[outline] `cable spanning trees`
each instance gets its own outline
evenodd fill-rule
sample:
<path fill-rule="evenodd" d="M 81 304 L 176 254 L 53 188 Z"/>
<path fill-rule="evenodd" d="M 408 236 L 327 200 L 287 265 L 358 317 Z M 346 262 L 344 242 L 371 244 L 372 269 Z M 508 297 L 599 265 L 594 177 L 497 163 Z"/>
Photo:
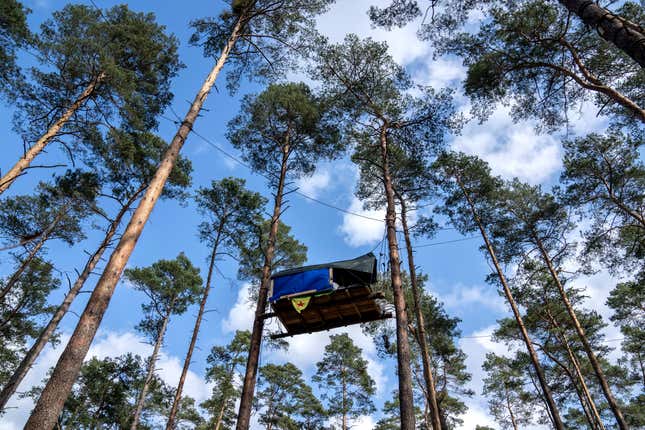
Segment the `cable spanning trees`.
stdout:
<path fill-rule="evenodd" d="M 501 180 L 477 157 L 444 152 L 448 134 L 457 132 L 461 123 L 450 91 L 415 85 L 407 71 L 391 59 L 386 45 L 351 35 L 332 45 L 315 32 L 316 16 L 328 10 L 333 0 L 230 0 L 218 16 L 194 20 L 192 40 L 213 65 L 169 144 L 156 134 L 158 118 L 171 103 L 170 82 L 182 67 L 177 54 L 178 42 L 153 16 L 118 6 L 105 10 L 72 4 L 53 14 L 33 37 L 25 22 L 26 9 L 14 0 L 0 3 L 0 93 L 16 107 L 14 126 L 25 142 L 24 156 L 0 178 L 0 194 L 19 177 L 36 168 L 35 157 L 54 147 L 62 149 L 49 155 L 70 161 L 74 168 L 35 188 L 32 195 L 7 195 L 0 206 L 0 236 L 8 273 L 0 282 L 0 362 L 0 408 L 4 409 L 47 343 L 55 340 L 60 322 L 93 273 L 102 272 L 73 333 L 45 386 L 30 393 L 39 400 L 25 428 L 154 427 L 165 421 L 166 428 L 249 429 L 251 411 L 266 428 L 323 430 L 333 424 L 347 430 L 358 416 L 374 413 L 375 388 L 361 352 L 347 335 L 334 335 L 310 387 L 301 370 L 291 363 L 260 363 L 271 272 L 305 263 L 307 249 L 281 220 L 293 182 L 313 174 L 317 163 L 343 156 L 348 148 L 360 174 L 356 194 L 370 208 L 386 208 L 387 278 L 379 283 L 396 312 L 396 323 L 367 328 L 383 358 L 397 357 L 398 387 L 375 428 L 446 430 L 461 425 L 471 391 L 465 355 L 458 345 L 460 319 L 450 317 L 428 290 L 413 243 L 415 234 L 431 236 L 438 227 L 434 219 L 409 215 L 439 201 L 438 214 L 463 234 L 479 233 L 493 271 L 488 281 L 499 286 L 512 311 L 512 318 L 501 318 L 492 338 L 508 347 L 508 353 L 486 357 L 484 386 L 491 412 L 505 429 L 540 424 L 559 428 L 642 428 L 643 340 L 642 296 L 644 237 L 642 138 L 643 112 L 643 8 L 630 1 L 598 4 L 587 1 L 435 1 L 395 0 L 385 9 L 371 8 L 371 18 L 387 28 L 427 14 L 420 32 L 437 54 L 461 55 L 469 71 L 463 88 L 480 121 L 501 104 L 509 106 L 514 119 L 536 119 L 540 131 L 559 132 L 577 110 L 592 109 L 610 119 L 611 127 L 586 136 L 566 136 L 561 183 L 551 193 L 517 180 Z M 242 98 L 240 113 L 229 123 L 227 137 L 253 171 L 265 177 L 273 194 L 269 217 L 263 212 L 268 201 L 236 178 L 200 181 L 195 205 L 204 217 L 198 236 L 209 252 L 206 282 L 184 256 L 124 273 L 148 295 L 140 328 L 154 346 L 148 362 L 133 356 L 84 360 L 122 274 L 159 197 L 186 200 L 192 164 L 178 154 L 203 111 L 204 102 L 226 65 L 228 88 L 235 92 L 244 80 L 265 86 Z M 237 332 L 227 345 L 211 348 L 205 377 L 213 386 L 210 398 L 198 405 L 184 393 L 199 341 L 219 258 L 225 255 L 237 261 L 239 280 L 250 281 L 251 297 L 256 303 L 252 332 Z M 196 314 L 176 390 L 155 376 L 155 367 L 168 326 L 192 304 Z M 616 285 L 607 302 L 624 337 L 620 360 L 615 364 L 605 337 L 606 321 L 588 301 L 575 276 L 591 274 L 600 265 L 609 268 Z M 78 248 L 87 236 L 93 241 L 68 289 L 60 292 L 65 267 L 45 252 L 57 241 Z M 313 86 L 282 80 L 304 67 L 318 83 Z M 405 243 L 408 275 L 403 271 L 398 232 Z M 583 219 L 580 251 L 574 241 Z M 482 12 L 478 27 L 471 18 Z M 102 257 L 115 245 L 108 262 Z"/>
<path fill-rule="evenodd" d="M 26 428 L 45 428 L 53 426 L 57 415 L 79 369 L 129 257 L 158 198 L 175 164 L 180 151 L 216 79 L 231 53 L 239 54 L 231 57 L 233 66 L 237 65 L 248 71 L 252 69 L 251 65 L 267 61 L 275 66 L 282 59 L 298 53 L 287 49 L 310 34 L 312 26 L 312 18 L 328 6 L 329 1 L 303 2 L 292 0 L 277 3 L 260 1 L 236 2 L 216 20 L 203 20 L 195 22 L 196 34 L 193 39 L 196 43 L 203 39 L 206 56 L 221 51 L 215 64 L 195 98 L 181 126 L 173 139 L 130 222 L 109 261 L 78 324 L 77 328 L 42 394 Z M 281 57 L 275 58 L 269 56 L 272 52 Z M 275 25 L 279 21 L 286 25 Z M 237 46 L 238 39 L 242 42 Z"/>
<path fill-rule="evenodd" d="M 330 2 L 321 0 L 315 1 L 284 0 L 277 3 L 257 0 L 236 1 L 216 20 L 211 19 L 196 21 L 194 25 L 196 31 L 193 41 L 197 43 L 202 41 L 207 56 L 216 55 L 218 59 L 197 94 L 160 164 L 115 250 L 112 254 L 80 320 L 78 325 L 41 395 L 36 407 L 27 424 L 27 428 L 45 428 L 52 427 L 77 374 L 120 277 L 148 218 L 160 195 L 176 162 L 180 151 L 211 89 L 230 54 L 233 66 L 240 66 L 243 71 L 255 74 L 257 70 L 252 65 L 263 64 L 264 60 L 270 64 L 269 68 L 273 70 L 281 61 L 303 52 L 287 49 L 293 46 L 305 46 L 304 42 L 312 33 L 314 16 L 324 11 Z"/>
<path fill-rule="evenodd" d="M 317 161 L 336 157 L 340 154 L 339 132 L 325 100 L 317 96 L 304 84 L 272 84 L 261 94 L 243 99 L 241 114 L 230 122 L 228 136 L 234 146 L 243 151 L 243 157 L 255 170 L 268 178 L 271 186 L 276 191 L 266 245 L 262 250 L 264 257 L 259 287 L 248 362 L 243 387 L 237 426 L 239 430 L 248 428 L 264 324 L 264 314 L 266 310 L 272 265 L 274 259 L 280 219 L 283 211 L 283 199 L 288 181 L 313 173 Z"/>
<path fill-rule="evenodd" d="M 496 275 L 511 308 L 522 339 L 525 345 L 547 406 L 554 428 L 561 430 L 565 428 L 557 405 L 553 398 L 552 390 L 547 381 L 546 376 L 515 299 L 493 244 L 490 231 L 500 213 L 496 195 L 502 186 L 501 179 L 492 176 L 486 163 L 476 157 L 448 153 L 438 158 L 433 167 L 437 172 L 439 182 L 445 194 L 443 205 L 437 210 L 447 215 L 455 227 L 463 234 L 479 232 L 485 244 L 485 249 L 495 268 Z"/>
<path fill-rule="evenodd" d="M 207 277 L 193 331 L 168 421 L 166 426 L 169 430 L 174 428 L 174 420 L 182 399 L 181 394 L 198 336 L 211 285 L 216 259 L 219 255 L 239 255 L 242 238 L 262 221 L 262 209 L 266 203 L 265 199 L 257 193 L 249 191 L 244 187 L 245 182 L 241 179 L 231 178 L 225 178 L 220 181 L 213 181 L 210 188 L 200 188 L 197 192 L 196 199 L 198 206 L 208 220 L 203 222 L 199 226 L 200 239 L 208 244 L 211 249 Z"/>
<path fill-rule="evenodd" d="M 328 97 L 336 100 L 344 121 L 345 134 L 354 148 L 353 158 L 362 168 L 366 181 L 381 182 L 387 208 L 386 223 L 389 250 L 390 270 L 397 323 L 398 364 L 401 425 L 404 430 L 414 428 L 410 350 L 407 331 L 408 319 L 402 285 L 398 246 L 396 235 L 396 213 L 395 174 L 398 167 L 396 158 L 416 157 L 422 160 L 431 155 L 434 150 L 441 145 L 449 127 L 452 108 L 449 95 L 445 93 L 436 93 L 430 88 L 415 88 L 423 94 L 415 98 L 406 93 L 415 87 L 402 67 L 396 64 L 388 54 L 386 45 L 349 35 L 342 44 L 325 46 L 320 51 L 314 76 L 322 81 L 324 90 Z"/>

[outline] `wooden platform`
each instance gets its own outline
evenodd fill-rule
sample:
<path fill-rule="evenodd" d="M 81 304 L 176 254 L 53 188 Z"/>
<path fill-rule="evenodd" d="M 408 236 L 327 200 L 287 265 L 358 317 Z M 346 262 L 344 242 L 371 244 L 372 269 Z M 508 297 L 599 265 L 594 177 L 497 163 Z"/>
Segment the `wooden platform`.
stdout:
<path fill-rule="evenodd" d="M 287 332 L 270 336 L 274 339 L 321 331 L 344 326 L 391 318 L 391 314 L 385 311 L 378 300 L 383 299 L 382 293 L 373 293 L 370 287 L 366 285 L 357 285 L 334 290 L 330 292 L 312 296 L 307 307 L 299 314 L 295 309 L 291 300 L 298 297 L 305 297 L 309 294 L 299 294 L 282 298 L 271 305 L 274 312 L 273 316 L 277 316 Z"/>

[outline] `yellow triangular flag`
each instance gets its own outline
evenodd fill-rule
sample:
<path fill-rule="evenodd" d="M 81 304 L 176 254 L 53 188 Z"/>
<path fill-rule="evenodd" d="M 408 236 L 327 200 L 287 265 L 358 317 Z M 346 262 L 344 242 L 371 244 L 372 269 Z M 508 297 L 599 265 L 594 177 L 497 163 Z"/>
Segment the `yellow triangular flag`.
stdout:
<path fill-rule="evenodd" d="M 291 301 L 294 308 L 298 313 L 300 313 L 305 309 L 306 309 L 311 299 L 311 295 L 307 297 L 302 297 L 292 298 Z"/>

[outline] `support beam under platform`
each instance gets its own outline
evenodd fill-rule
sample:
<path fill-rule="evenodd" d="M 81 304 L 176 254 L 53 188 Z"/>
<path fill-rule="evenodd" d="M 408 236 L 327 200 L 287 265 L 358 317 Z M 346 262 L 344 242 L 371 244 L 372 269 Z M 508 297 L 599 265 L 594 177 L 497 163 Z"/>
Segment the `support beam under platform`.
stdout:
<path fill-rule="evenodd" d="M 294 336 L 304 334 L 310 334 L 315 332 L 331 330 L 332 329 L 351 325 L 368 322 L 375 321 L 383 320 L 393 318 L 393 315 L 390 313 L 386 313 L 377 318 L 372 319 L 368 321 L 357 320 L 355 321 L 347 321 L 341 325 L 335 324 L 328 327 L 323 326 L 317 328 L 313 330 L 309 329 L 309 330 L 296 331 L 284 333 L 271 334 L 270 337 L 272 339 L 280 339 Z"/>

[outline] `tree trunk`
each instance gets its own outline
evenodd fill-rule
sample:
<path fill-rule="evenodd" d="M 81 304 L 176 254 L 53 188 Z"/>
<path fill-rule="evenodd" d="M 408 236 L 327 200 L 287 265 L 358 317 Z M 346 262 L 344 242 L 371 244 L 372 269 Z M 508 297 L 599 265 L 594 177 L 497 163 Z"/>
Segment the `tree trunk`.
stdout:
<path fill-rule="evenodd" d="M 406 204 L 403 198 L 399 195 L 399 200 L 401 207 L 401 219 L 407 251 L 410 279 L 414 300 L 414 311 L 416 316 L 418 329 L 418 341 L 421 351 L 421 355 L 423 367 L 423 375 L 427 389 L 432 428 L 435 430 L 442 430 L 438 409 L 436 394 L 436 389 L 431 366 L 429 349 L 427 341 L 424 318 L 423 314 L 421 310 L 420 295 L 417 283 L 416 270 L 414 262 L 414 256 L 407 221 L 407 211 Z"/>
<path fill-rule="evenodd" d="M 274 201 L 274 207 L 263 268 L 251 337 L 249 353 L 243 382 L 241 399 L 236 426 L 236 430 L 248 430 L 250 425 L 250 418 L 255 387 L 264 326 L 264 315 L 267 304 L 268 292 L 270 285 L 271 270 L 277 236 L 287 169 L 289 147 L 288 140 L 284 148 L 280 174 Z"/>
<path fill-rule="evenodd" d="M 512 410 L 511 406 L 508 391 L 508 389 L 505 384 L 505 393 L 507 410 L 508 410 L 512 425 L 514 430 L 518 430 L 518 428 L 515 417 Z"/>
<path fill-rule="evenodd" d="M 56 227 L 64 216 L 67 209 L 67 207 L 63 207 L 54 220 L 41 235 L 38 242 L 21 263 L 17 270 L 12 275 L 0 292 L 0 300 L 4 300 L 4 298 L 13 288 L 20 278 L 20 277 L 24 272 L 48 239 L 52 232 Z"/>
<path fill-rule="evenodd" d="M 74 332 L 61 356 L 26 425 L 26 430 L 49 430 L 56 424 L 56 419 L 63 407 L 81 367 L 83 361 L 109 303 L 116 286 L 148 218 L 161 193 L 178 155 L 192 127 L 198 116 L 203 104 L 238 37 L 243 19 L 239 18 L 217 62 L 197 94 L 183 122 L 166 153 L 139 206 L 133 215 L 125 231 L 95 288 Z"/>
<path fill-rule="evenodd" d="M 92 95 L 98 84 L 106 78 L 105 73 L 100 73 L 85 89 L 81 94 L 63 114 L 47 131 L 43 136 L 41 136 L 6 174 L 0 178 L 0 194 L 7 190 L 16 179 L 23 174 L 23 171 L 28 168 L 30 164 L 34 159 L 60 131 L 63 126 L 67 123 L 72 116 Z"/>
<path fill-rule="evenodd" d="M 524 324 L 522 317 L 500 265 L 478 213 L 470 196 L 461 182 L 459 177 L 455 177 L 456 181 L 468 203 L 481 235 L 485 243 L 486 248 L 494 265 L 505 295 L 514 315 L 514 317 L 518 325 L 537 376 L 549 410 L 554 427 L 558 430 L 565 430 L 558 408 L 554 400 L 550 389 L 547 383 L 545 375 L 538 358 L 527 330 Z"/>
<path fill-rule="evenodd" d="M 346 387 L 345 370 L 344 367 L 341 371 L 342 394 L 342 408 L 343 412 L 342 417 L 342 430 L 347 430 L 347 410 L 346 403 L 347 405 L 346 398 L 347 396 Z"/>
<path fill-rule="evenodd" d="M 548 350 L 545 346 L 535 343 L 535 345 L 539 346 L 545 355 L 549 358 L 555 363 L 566 373 L 574 388 L 579 401 L 588 423 L 590 429 L 595 430 L 597 426 L 594 419 L 589 411 L 588 402 L 579 389 L 578 384 L 579 379 L 571 373 L 570 369 L 560 360 L 551 353 Z"/>
<path fill-rule="evenodd" d="M 226 406 L 226 401 L 224 401 L 223 403 L 222 401 L 222 406 L 218 415 L 215 425 L 214 430 L 219 430 L 222 422 Z"/>
<path fill-rule="evenodd" d="M 605 428 L 592 396 L 589 390 L 581 370 L 578 359 L 572 349 L 563 329 L 560 336 L 556 335 L 564 346 L 567 351 L 568 356 L 574 368 L 576 375 L 581 387 L 582 392 L 588 406 L 593 414 L 592 427 L 598 428 L 602 430 L 605 430 Z M 556 331 L 560 331 L 560 326 L 547 307 L 547 317 Z M 597 423 L 594 426 L 593 422 Z"/>
<path fill-rule="evenodd" d="M 412 388 L 411 361 L 411 353 L 407 334 L 408 320 L 400 270 L 400 259 L 396 234 L 396 214 L 394 190 L 389 170 L 389 161 L 387 139 L 387 124 L 382 124 L 380 134 L 380 142 L 385 191 L 387 202 L 386 224 L 389 249 L 390 269 L 396 318 L 397 348 L 399 387 L 401 430 L 412 430 L 416 429 Z"/>
<path fill-rule="evenodd" d="M 88 278 L 100 260 L 104 252 L 108 247 L 121 222 L 122 218 L 145 187 L 141 187 L 125 204 L 111 223 L 101 244 L 85 265 L 83 270 L 71 288 L 67 293 L 63 301 L 54 314 L 49 322 L 25 356 L 9 380 L 0 393 L 0 410 L 3 410 L 10 398 L 15 392 L 35 361 L 50 339 L 62 319 L 66 314 L 72 303 Z"/>
<path fill-rule="evenodd" d="M 597 30 L 600 36 L 604 39 L 612 43 L 635 61 L 642 67 L 645 67 L 645 35 L 642 29 L 619 16 L 613 14 L 604 8 L 592 1 L 584 0 L 557 0 L 570 11 L 575 14 L 587 25 Z"/>
<path fill-rule="evenodd" d="M 153 351 L 150 357 L 146 377 L 144 383 L 138 397 L 130 430 L 136 430 L 141 416 L 150 384 L 154 375 L 155 365 L 161 345 L 162 345 L 165 333 L 174 304 L 174 298 L 171 304 L 166 311 L 163 321 L 156 338 Z"/>
<path fill-rule="evenodd" d="M 552 263 L 551 259 L 546 250 L 540 238 L 534 235 L 534 239 L 552 278 L 555 283 L 559 293 L 585 351 L 600 384 L 603 392 L 621 430 L 628 430 L 629 428 L 608 383 L 598 360 L 586 336 L 584 329 L 580 324 L 566 292 Z"/>
<path fill-rule="evenodd" d="M 175 394 L 172 407 L 167 421 L 166 430 L 170 430 L 174 429 L 174 420 L 179 407 L 183 388 L 192 357 L 192 355 L 197 339 L 210 288 L 217 250 L 224 225 L 223 221 L 219 227 L 210 258 L 209 267 L 206 284 L 195 323 L 191 339 L 184 363 L 180 379 Z"/>

